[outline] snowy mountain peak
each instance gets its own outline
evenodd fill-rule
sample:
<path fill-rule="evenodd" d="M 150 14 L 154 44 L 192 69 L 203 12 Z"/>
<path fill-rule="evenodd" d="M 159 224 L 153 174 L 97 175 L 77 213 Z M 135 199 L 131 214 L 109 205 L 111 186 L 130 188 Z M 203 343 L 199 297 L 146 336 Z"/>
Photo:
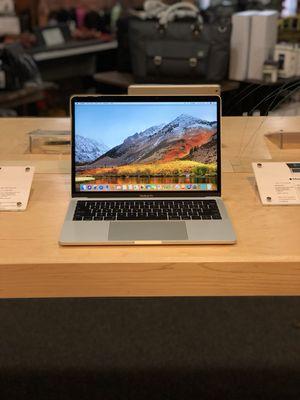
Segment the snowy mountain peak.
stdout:
<path fill-rule="evenodd" d="M 199 120 L 194 117 L 191 116 L 187 114 L 181 114 L 174 120 L 170 123 L 175 124 L 186 125 L 199 122 Z"/>
<path fill-rule="evenodd" d="M 169 161 L 173 159 L 180 159 L 188 156 L 191 148 L 200 147 L 209 141 L 216 131 L 214 127 L 214 123 L 193 117 L 192 115 L 181 114 L 171 122 L 158 126 L 154 125 L 143 131 L 132 135 L 126 138 L 121 144 L 117 145 L 96 159 L 91 165 L 95 168 L 135 164 L 136 163 L 148 163 L 159 161 Z M 201 154 L 201 159 L 205 159 L 202 153 Z"/>
<path fill-rule="evenodd" d="M 188 127 L 191 126 L 200 125 L 211 126 L 211 123 L 208 121 L 197 118 L 187 114 L 181 114 L 181 115 L 171 122 L 170 124 L 177 124 L 182 128 Z"/>
<path fill-rule="evenodd" d="M 95 160 L 103 154 L 108 151 L 108 147 L 103 143 L 80 135 L 76 135 L 75 142 L 75 163 L 87 163 L 91 162 Z"/>
<path fill-rule="evenodd" d="M 184 135 L 186 131 L 190 130 L 207 129 L 211 130 L 212 128 L 212 124 L 208 121 L 196 118 L 190 115 L 185 114 L 181 114 L 162 129 L 162 132 L 166 135 L 170 137 L 171 136 L 180 136 Z"/>
<path fill-rule="evenodd" d="M 153 135 L 163 128 L 165 124 L 161 124 L 159 125 L 153 126 L 149 128 L 142 132 L 141 131 L 141 135 L 146 136 L 151 136 Z"/>
<path fill-rule="evenodd" d="M 154 134 L 158 132 L 163 128 L 165 124 L 163 124 L 159 125 L 153 126 L 141 132 L 138 132 L 131 136 L 130 136 L 126 139 L 125 139 L 124 143 L 129 143 L 138 139 L 142 139 L 153 136 Z"/>

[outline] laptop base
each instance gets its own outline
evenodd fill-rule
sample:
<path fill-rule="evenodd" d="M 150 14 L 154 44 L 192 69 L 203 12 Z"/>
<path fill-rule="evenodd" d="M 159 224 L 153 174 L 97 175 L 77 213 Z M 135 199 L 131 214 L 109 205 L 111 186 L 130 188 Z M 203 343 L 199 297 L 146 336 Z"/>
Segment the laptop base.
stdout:
<path fill-rule="evenodd" d="M 156 220 L 146 221 L 73 221 L 73 215 L 76 207 L 77 199 L 71 201 L 59 241 L 60 245 L 153 245 L 176 244 L 234 244 L 236 240 L 235 234 L 223 202 L 220 198 L 214 198 L 217 202 L 222 218 L 221 220 L 216 220 L 154 221 Z"/>

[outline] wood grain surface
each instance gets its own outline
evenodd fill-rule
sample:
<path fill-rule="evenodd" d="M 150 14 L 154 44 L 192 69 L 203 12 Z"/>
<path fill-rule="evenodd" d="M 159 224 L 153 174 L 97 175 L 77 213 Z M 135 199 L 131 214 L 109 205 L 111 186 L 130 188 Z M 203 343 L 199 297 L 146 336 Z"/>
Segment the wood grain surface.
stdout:
<path fill-rule="evenodd" d="M 229 117 L 223 119 L 222 151 L 223 157 L 223 198 L 236 230 L 238 242 L 234 245 L 129 246 L 111 246 L 59 247 L 58 239 L 70 197 L 70 174 L 70 157 L 59 155 L 38 155 L 29 153 L 28 132 L 36 129 L 59 130 L 69 129 L 69 119 L 0 119 L 0 154 L 1 164 L 14 164 L 31 163 L 37 167 L 27 211 L 18 213 L 0 212 L 0 297 L 126 296 L 215 295 L 300 295 L 300 206 L 262 206 L 258 194 L 251 169 L 251 162 L 266 159 L 274 161 L 291 160 L 296 161 L 300 159 L 299 147 L 280 149 L 273 136 L 271 141 L 264 136 L 284 129 L 288 132 L 296 131 L 300 125 L 300 117 L 249 117 L 245 118 Z"/>

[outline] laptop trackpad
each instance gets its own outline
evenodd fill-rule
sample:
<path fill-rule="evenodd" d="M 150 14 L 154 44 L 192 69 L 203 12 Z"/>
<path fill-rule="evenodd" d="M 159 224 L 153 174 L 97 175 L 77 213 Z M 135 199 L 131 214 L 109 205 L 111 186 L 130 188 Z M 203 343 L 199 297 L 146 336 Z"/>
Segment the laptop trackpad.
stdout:
<path fill-rule="evenodd" d="M 187 240 L 188 238 L 185 222 L 181 221 L 170 221 L 166 222 L 156 221 L 137 221 L 139 222 L 131 221 L 123 221 L 121 222 L 111 222 L 109 229 L 108 240 L 115 241 L 127 241 L 150 240 Z"/>

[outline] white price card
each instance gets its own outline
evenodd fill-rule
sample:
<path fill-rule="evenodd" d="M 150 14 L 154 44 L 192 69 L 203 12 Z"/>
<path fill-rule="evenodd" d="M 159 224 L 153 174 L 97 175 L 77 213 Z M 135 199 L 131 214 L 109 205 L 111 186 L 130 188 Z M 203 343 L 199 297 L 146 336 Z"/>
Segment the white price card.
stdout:
<path fill-rule="evenodd" d="M 34 173 L 34 167 L 30 166 L 0 166 L 0 211 L 24 211 L 27 207 L 29 197 Z"/>
<path fill-rule="evenodd" d="M 291 205 L 300 204 L 300 162 L 256 162 L 252 164 L 261 200 L 264 205 Z"/>

